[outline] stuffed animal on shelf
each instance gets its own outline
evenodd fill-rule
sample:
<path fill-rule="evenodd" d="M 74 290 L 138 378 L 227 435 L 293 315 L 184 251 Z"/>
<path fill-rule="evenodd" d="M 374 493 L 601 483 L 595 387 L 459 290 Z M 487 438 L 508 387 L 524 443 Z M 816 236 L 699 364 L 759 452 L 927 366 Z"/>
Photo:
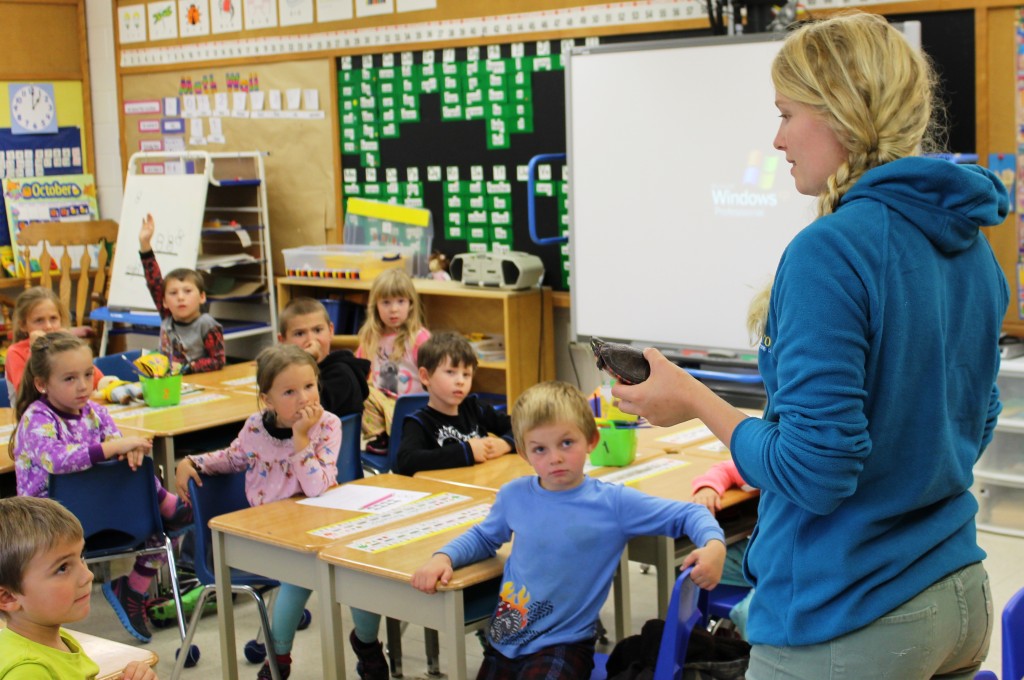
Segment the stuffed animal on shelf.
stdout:
<path fill-rule="evenodd" d="M 442 252 L 434 250 L 430 255 L 428 266 L 430 273 L 430 278 L 437 280 L 450 280 L 451 278 L 448 272 L 449 266 L 449 257 Z"/>

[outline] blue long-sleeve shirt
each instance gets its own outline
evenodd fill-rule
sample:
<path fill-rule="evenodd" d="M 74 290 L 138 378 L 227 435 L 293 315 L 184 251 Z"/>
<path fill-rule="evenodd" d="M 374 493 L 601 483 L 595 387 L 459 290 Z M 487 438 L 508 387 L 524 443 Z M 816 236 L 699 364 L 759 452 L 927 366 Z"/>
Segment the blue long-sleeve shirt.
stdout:
<path fill-rule="evenodd" d="M 999 365 L 998 336 L 1009 298 L 1005 278 L 978 226 L 1000 223 L 1007 213 L 1007 195 L 1000 181 L 988 170 L 921 158 L 906 158 L 872 169 L 844 196 L 836 213 L 818 219 L 795 237 L 782 256 L 772 290 L 765 334 L 759 346 L 759 365 L 768 396 L 765 418 L 744 420 L 734 431 L 730 447 L 742 477 L 761 491 L 758 523 L 745 556 L 745 572 L 756 588 L 747 631 L 751 642 L 778 645 L 817 644 L 867 625 L 949 573 L 985 557 L 976 542 L 974 517 L 978 506 L 969 492 L 974 464 L 989 441 L 1000 407 L 995 383 Z"/>
<path fill-rule="evenodd" d="M 695 545 L 703 546 L 712 539 L 724 540 L 724 534 L 708 510 L 697 504 L 663 500 L 621 485 L 609 484 L 587 477 L 581 485 L 568 491 L 549 491 L 542 488 L 535 475 L 514 480 L 502 487 L 487 518 L 441 549 L 457 568 L 493 556 L 500 546 L 515 537 L 512 550 L 504 568 L 499 604 L 491 620 L 488 636 L 494 648 L 509 658 L 524 656 L 551 645 L 573 643 L 593 639 L 600 608 L 605 601 L 622 552 L 630 538 L 642 535 L 688 536 Z"/>

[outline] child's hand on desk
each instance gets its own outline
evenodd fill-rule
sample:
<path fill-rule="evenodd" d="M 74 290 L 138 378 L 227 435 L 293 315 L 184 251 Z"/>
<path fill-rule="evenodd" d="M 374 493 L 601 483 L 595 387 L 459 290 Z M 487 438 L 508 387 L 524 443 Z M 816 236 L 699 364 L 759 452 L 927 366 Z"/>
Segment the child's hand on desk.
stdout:
<path fill-rule="evenodd" d="M 175 472 L 175 483 L 178 496 L 185 502 L 191 505 L 191 500 L 188 494 L 188 480 L 194 480 L 197 486 L 202 487 L 202 480 L 191 458 L 186 457 L 178 463 Z"/>
<path fill-rule="evenodd" d="M 696 549 L 689 554 L 681 565 L 683 569 L 691 565 L 695 565 L 691 574 L 691 580 L 702 589 L 711 590 L 720 582 L 724 565 L 726 553 L 726 545 L 720 540 L 714 539 L 709 541 L 704 547 Z"/>
<path fill-rule="evenodd" d="M 151 245 L 151 240 L 155 231 L 155 222 L 152 215 L 147 213 L 146 217 L 144 218 L 139 232 L 140 252 L 147 252 L 152 250 Z"/>
<path fill-rule="evenodd" d="M 143 457 L 152 450 L 152 441 L 143 437 L 132 436 L 109 440 L 101 444 L 105 459 L 118 458 L 127 459 L 132 470 L 136 470 L 142 462 Z"/>
<path fill-rule="evenodd" d="M 721 497 L 712 487 L 702 487 L 693 495 L 693 502 L 697 504 L 705 506 L 713 515 L 717 514 L 717 511 L 721 509 Z"/>
<path fill-rule="evenodd" d="M 141 661 L 133 661 L 128 664 L 123 671 L 122 680 L 158 680 L 158 677 L 154 670 L 147 664 Z"/>
<path fill-rule="evenodd" d="M 493 436 L 489 436 L 481 438 L 475 438 L 468 440 L 473 453 L 475 462 L 480 463 L 485 462 L 490 459 L 497 458 L 511 451 L 511 447 L 508 442 L 500 438 Z"/>
<path fill-rule="evenodd" d="M 411 583 L 416 589 L 429 594 L 435 593 L 438 584 L 447 585 L 453 573 L 453 568 L 450 558 L 442 553 L 435 553 L 429 560 L 414 573 Z"/>

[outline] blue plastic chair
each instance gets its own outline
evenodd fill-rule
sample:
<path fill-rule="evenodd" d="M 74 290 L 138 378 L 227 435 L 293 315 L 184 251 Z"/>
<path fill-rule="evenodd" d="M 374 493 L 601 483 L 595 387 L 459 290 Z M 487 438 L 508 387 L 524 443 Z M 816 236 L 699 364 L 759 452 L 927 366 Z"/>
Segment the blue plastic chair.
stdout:
<path fill-rule="evenodd" d="M 675 583 L 668 605 L 666 620 L 654 673 L 654 680 L 678 680 L 682 678 L 688 644 L 692 630 L 701 622 L 702 615 L 698 607 L 698 595 L 700 590 L 690 578 L 692 567 L 688 567 L 681 572 Z M 606 676 L 606 665 L 608 656 L 604 654 L 595 654 L 595 668 L 589 680 L 603 680 Z"/>
<path fill-rule="evenodd" d="M 1002 634 L 1002 680 L 1021 680 L 1024 676 L 1024 589 L 1020 589 L 1012 596 L 1003 609 L 1001 625 Z M 990 671 L 982 671 L 975 675 L 975 680 L 998 680 L 997 675 Z"/>
<path fill-rule="evenodd" d="M 720 584 L 712 591 L 701 590 L 699 594 L 698 606 L 702 613 L 702 625 L 708 627 L 714 619 L 724 619 L 729 617 L 732 608 L 747 596 L 751 589 L 749 586 L 740 586 Z"/>
<path fill-rule="evenodd" d="M 363 469 L 372 474 L 386 473 L 394 469 L 397 463 L 397 457 L 402 434 L 402 428 L 405 418 L 426 406 L 429 398 L 427 393 L 401 395 L 396 401 L 389 441 L 387 455 L 383 456 L 362 451 L 361 456 Z"/>
<path fill-rule="evenodd" d="M 216 592 L 213 558 L 212 533 L 208 526 L 209 520 L 219 515 L 250 507 L 248 500 L 245 495 L 245 471 L 222 475 L 201 475 L 203 486 L 197 486 L 193 480 L 188 480 L 189 494 L 192 501 L 195 536 L 195 576 L 203 588 L 195 607 L 184 637 L 183 648 L 189 648 L 201 618 L 206 600 Z M 278 581 L 239 570 L 231 569 L 232 593 L 242 593 L 250 595 L 257 603 L 263 639 L 270 640 L 270 627 L 266 604 L 260 591 L 279 586 Z M 186 662 L 179 650 L 171 678 L 178 679 Z M 275 655 L 269 654 L 268 658 L 274 680 L 280 680 L 280 674 Z M 250 646 L 258 643 L 251 641 L 246 646 L 246 656 L 251 661 L 260 655 L 251 656 Z"/>
<path fill-rule="evenodd" d="M 361 464 L 360 431 L 362 412 L 358 412 L 341 417 L 342 435 L 342 442 L 337 461 L 338 474 L 337 479 L 338 483 L 342 483 L 363 478 L 363 469 Z"/>
<path fill-rule="evenodd" d="M 93 361 L 94 365 L 106 376 L 114 376 L 122 380 L 133 382 L 138 381 L 138 375 L 132 368 L 131 363 L 141 355 L 142 350 L 130 350 L 123 353 L 97 357 Z"/>
<path fill-rule="evenodd" d="M 164 532 L 158 504 L 153 460 L 146 456 L 137 470 L 132 471 L 127 462 L 115 460 L 102 462 L 80 472 L 50 475 L 48 488 L 49 496 L 66 507 L 82 523 L 85 542 L 85 558 L 87 563 L 101 562 L 131 556 L 163 553 L 167 559 L 173 596 L 177 611 L 179 633 L 184 640 L 185 630 L 177 572 L 172 542 Z M 146 543 L 153 538 L 160 539 L 162 545 L 150 546 Z M 110 495 L 116 490 L 116 502 L 110 502 Z"/>

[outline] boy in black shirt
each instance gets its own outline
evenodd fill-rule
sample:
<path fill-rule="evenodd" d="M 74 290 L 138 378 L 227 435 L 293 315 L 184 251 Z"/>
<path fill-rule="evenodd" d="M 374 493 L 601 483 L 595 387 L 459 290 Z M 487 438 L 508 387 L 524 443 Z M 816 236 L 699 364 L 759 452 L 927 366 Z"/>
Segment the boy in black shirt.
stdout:
<path fill-rule="evenodd" d="M 442 332 L 434 335 L 420 347 L 418 354 L 419 377 L 429 395 L 428 405 L 407 418 L 402 427 L 402 435 L 395 472 L 408 475 L 424 470 L 466 467 L 515 451 L 510 416 L 469 395 L 478 359 L 468 341 L 458 333 Z"/>

